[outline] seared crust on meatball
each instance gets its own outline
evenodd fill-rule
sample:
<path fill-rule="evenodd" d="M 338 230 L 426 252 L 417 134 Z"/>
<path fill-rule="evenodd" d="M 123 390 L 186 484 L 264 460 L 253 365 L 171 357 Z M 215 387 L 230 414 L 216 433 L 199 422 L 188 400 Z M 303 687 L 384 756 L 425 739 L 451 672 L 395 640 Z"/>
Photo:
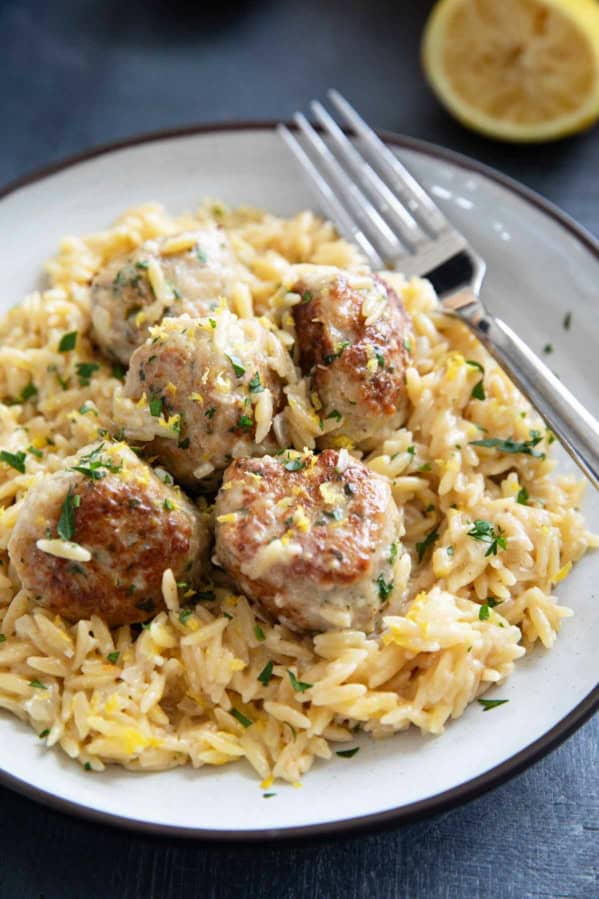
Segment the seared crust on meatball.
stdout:
<path fill-rule="evenodd" d="M 375 473 L 344 451 L 325 450 L 319 456 L 288 451 L 277 457 L 238 460 L 228 467 L 215 505 L 216 535 L 214 561 L 227 571 L 241 589 L 281 623 L 298 632 L 322 631 L 338 627 L 351 627 L 371 632 L 394 593 L 401 594 L 404 587 L 397 563 L 403 553 L 398 540 L 403 532 L 400 515 L 392 497 L 388 480 Z"/>
<path fill-rule="evenodd" d="M 153 331 L 153 338 L 133 354 L 124 393 L 137 404 L 134 411 L 116 409 L 115 414 L 128 433 L 137 440 L 152 440 L 150 451 L 157 455 L 177 480 L 194 487 L 223 470 L 232 458 L 259 455 L 277 450 L 278 445 L 272 433 L 272 420 L 283 405 L 281 374 L 291 366 L 289 357 L 274 332 L 257 319 L 240 319 L 224 308 L 218 308 L 212 317 L 193 320 L 186 316 L 165 320 L 160 328 Z"/>
<path fill-rule="evenodd" d="M 144 621 L 163 609 L 162 578 L 165 570 L 170 567 L 177 582 L 198 583 L 209 550 L 209 532 L 207 520 L 178 489 L 166 484 L 124 444 L 105 444 L 83 448 L 77 457 L 66 460 L 64 470 L 46 477 L 31 489 L 24 502 L 9 542 L 9 555 L 22 585 L 34 594 L 42 606 L 52 609 L 71 622 L 97 614 L 112 627 Z"/>
<path fill-rule="evenodd" d="M 242 266 L 234 256 L 228 237 L 222 228 L 211 224 L 196 230 L 149 241 L 131 254 L 115 258 L 100 271 L 92 283 L 91 293 L 92 309 L 92 331 L 94 339 L 106 354 L 126 364 L 134 350 L 148 337 L 150 327 L 159 323 L 165 315 L 176 316 L 186 313 L 194 317 L 205 315 L 217 305 L 219 296 L 228 297 L 235 279 L 243 275 Z"/>
<path fill-rule="evenodd" d="M 293 308 L 299 361 L 303 374 L 309 377 L 323 407 L 322 417 L 339 416 L 339 428 L 333 433 L 345 435 L 357 444 L 364 445 L 374 437 L 381 440 L 381 434 L 401 426 L 405 413 L 406 399 L 405 374 L 409 357 L 409 319 L 397 294 L 377 275 L 351 273 L 330 267 L 303 265 L 296 267 L 297 279 L 291 290 L 302 298 Z"/>

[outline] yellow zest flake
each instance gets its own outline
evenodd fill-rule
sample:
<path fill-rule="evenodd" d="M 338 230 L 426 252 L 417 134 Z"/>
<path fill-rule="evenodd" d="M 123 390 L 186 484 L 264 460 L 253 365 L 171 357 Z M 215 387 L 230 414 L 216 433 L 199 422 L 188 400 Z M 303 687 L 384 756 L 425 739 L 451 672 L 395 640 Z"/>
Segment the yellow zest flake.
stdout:
<path fill-rule="evenodd" d="M 297 529 L 305 533 L 309 531 L 310 527 L 310 522 L 304 511 L 303 507 L 299 506 L 295 511 L 293 517 L 293 522 Z"/>
<path fill-rule="evenodd" d="M 191 400 L 198 403 L 203 406 L 204 404 L 204 399 L 202 395 L 196 392 L 192 392 L 190 396 Z"/>
<path fill-rule="evenodd" d="M 147 406 L 148 405 L 146 393 L 144 392 L 141 397 L 137 403 L 137 407 L 139 408 L 143 408 Z"/>
<path fill-rule="evenodd" d="M 196 618 L 191 617 L 186 620 L 185 625 L 189 631 L 195 632 L 200 629 L 200 624 Z"/>
<path fill-rule="evenodd" d="M 238 513 L 228 513 L 217 516 L 217 523 L 234 523 L 237 521 Z"/>
<path fill-rule="evenodd" d="M 540 529 L 542 534 L 546 535 L 549 535 L 551 530 L 547 525 L 543 525 Z"/>
<path fill-rule="evenodd" d="M 292 783 L 292 786 L 296 789 L 302 788 L 303 784 L 300 781 L 296 781 Z"/>
<path fill-rule="evenodd" d="M 260 783 L 260 787 L 262 790 L 266 790 L 270 788 L 273 784 L 274 780 L 273 776 L 269 776 Z"/>
<path fill-rule="evenodd" d="M 322 403 L 318 394 L 315 390 L 310 395 L 310 399 L 311 403 L 315 410 L 319 411 L 322 407 Z"/>
<path fill-rule="evenodd" d="M 462 354 L 458 352 L 450 354 L 447 360 L 447 378 L 451 381 L 455 379 L 459 371 L 465 364 L 465 360 Z"/>
<path fill-rule="evenodd" d="M 292 531 L 287 531 L 280 539 L 281 545 L 286 546 L 290 543 L 291 539 L 292 539 L 293 533 Z"/>
<path fill-rule="evenodd" d="M 283 510 L 287 509 L 291 505 L 293 501 L 291 497 L 284 497 L 276 502 L 276 508 Z M 299 488 L 294 488 L 294 491 L 298 489 Z"/>
<path fill-rule="evenodd" d="M 223 372 L 218 372 L 215 379 L 215 387 L 217 391 L 224 393 L 231 391 L 231 382 L 229 378 L 225 376 Z"/>
<path fill-rule="evenodd" d="M 177 391 L 177 387 L 174 383 L 169 381 L 166 386 L 165 388 L 166 392 L 167 392 L 172 395 L 175 395 Z"/>
<path fill-rule="evenodd" d="M 294 321 L 293 316 L 289 313 L 287 313 L 284 318 L 283 321 L 284 326 L 290 328 L 294 327 Z"/>
<path fill-rule="evenodd" d="M 368 357 L 367 365 L 367 369 L 370 374 L 374 374 L 378 368 L 378 362 L 374 348 L 372 345 L 368 344 L 366 348 L 366 352 Z"/>
<path fill-rule="evenodd" d="M 348 450 L 354 449 L 354 444 L 352 440 L 347 437 L 343 435 L 338 435 L 331 438 L 332 445 L 336 448 L 344 448 Z"/>
<path fill-rule="evenodd" d="M 135 319 L 135 325 L 137 328 L 141 327 L 141 326 L 146 319 L 147 317 L 144 311 L 142 310 L 136 314 Z"/>
<path fill-rule="evenodd" d="M 417 595 L 413 601 L 408 612 L 406 616 L 409 620 L 415 621 L 418 613 L 421 611 L 423 603 L 426 599 L 427 595 L 425 591 L 420 591 Z"/>
<path fill-rule="evenodd" d="M 119 710 L 120 706 L 119 697 L 115 694 L 111 694 L 107 700 L 104 707 L 105 713 L 112 714 Z"/>
<path fill-rule="evenodd" d="M 567 577 L 571 570 L 573 562 L 569 561 L 562 566 L 553 579 L 555 584 L 559 583 Z"/>
<path fill-rule="evenodd" d="M 242 659 L 236 658 L 230 659 L 229 666 L 231 671 L 234 672 L 243 670 L 246 666 Z"/>
<path fill-rule="evenodd" d="M 35 448 L 40 449 L 46 447 L 46 438 L 41 436 L 37 436 L 32 438 L 31 443 Z"/>
<path fill-rule="evenodd" d="M 325 483 L 320 484 L 319 491 L 326 504 L 336 506 L 344 502 L 344 496 L 343 492 L 339 486 L 326 481 Z"/>
<path fill-rule="evenodd" d="M 134 755 L 150 745 L 151 741 L 137 730 L 133 728 L 124 728 L 121 737 L 124 748 L 128 755 Z"/>

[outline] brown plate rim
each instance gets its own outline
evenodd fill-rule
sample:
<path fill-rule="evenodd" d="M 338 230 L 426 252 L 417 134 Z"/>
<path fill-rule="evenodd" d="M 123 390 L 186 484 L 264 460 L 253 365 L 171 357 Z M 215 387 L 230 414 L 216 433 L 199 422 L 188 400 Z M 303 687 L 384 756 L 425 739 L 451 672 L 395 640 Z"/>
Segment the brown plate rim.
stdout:
<path fill-rule="evenodd" d="M 599 708 L 599 684 L 552 728 L 525 748 L 483 774 L 448 790 L 407 805 L 367 815 L 316 824 L 249 831 L 215 830 L 156 824 L 100 811 L 40 789 L 4 771 L 0 771 L 0 784 L 56 810 L 102 824 L 107 824 L 156 836 L 180 837 L 213 842 L 234 842 L 243 843 L 286 840 L 299 841 L 377 831 L 398 826 L 437 813 L 444 812 L 480 796 L 517 775 L 555 749 L 588 720 Z M 483 176 L 507 189 L 543 212 L 572 234 L 599 260 L 599 240 L 558 207 L 537 193 L 491 167 L 458 153 L 426 141 L 388 131 L 378 131 L 379 135 L 384 142 L 395 147 L 411 150 Z M 18 191 L 64 170 L 106 154 L 147 143 L 212 133 L 259 130 L 273 131 L 278 123 L 271 120 L 247 121 L 195 125 L 154 131 L 99 145 L 51 164 L 15 180 L 0 189 L 0 200 Z M 292 122 L 287 127 L 296 128 Z"/>

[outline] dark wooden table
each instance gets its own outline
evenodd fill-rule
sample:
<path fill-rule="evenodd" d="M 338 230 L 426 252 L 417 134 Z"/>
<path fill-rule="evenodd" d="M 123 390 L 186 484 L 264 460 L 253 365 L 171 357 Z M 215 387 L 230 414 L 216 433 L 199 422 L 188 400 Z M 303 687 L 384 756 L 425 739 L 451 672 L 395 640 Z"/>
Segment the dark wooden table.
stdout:
<path fill-rule="evenodd" d="M 284 118 L 332 84 L 346 93 L 376 126 L 422 137 L 464 152 L 500 169 L 544 194 L 597 234 L 599 230 L 599 130 L 553 146 L 505 147 L 467 133 L 440 109 L 423 82 L 418 64 L 418 41 L 430 2 L 415 0 L 270 0 L 217 4 L 205 10 L 202 3 L 173 0 L 53 0 L 0 0 L 1 118 L 0 183 L 5 183 L 42 165 L 95 144 L 162 127 L 239 118 Z M 598 897 L 599 809 L 597 782 L 598 722 L 596 718 L 536 767 L 467 806 L 388 833 L 303 845 L 211 846 L 145 837 L 86 823 L 47 810 L 8 791 L 0 789 L 0 898 L 5 899 L 97 899 L 166 899 L 177 896 L 228 897 L 274 897 L 278 899 L 382 897 L 463 899 L 467 897 Z"/>

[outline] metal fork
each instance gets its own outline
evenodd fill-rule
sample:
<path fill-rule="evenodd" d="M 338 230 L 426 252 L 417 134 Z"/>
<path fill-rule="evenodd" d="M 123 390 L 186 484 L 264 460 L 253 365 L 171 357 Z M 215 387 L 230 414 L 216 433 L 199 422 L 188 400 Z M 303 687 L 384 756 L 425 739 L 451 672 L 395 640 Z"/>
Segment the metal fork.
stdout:
<path fill-rule="evenodd" d="M 436 289 L 444 311 L 464 321 L 536 408 L 573 459 L 595 487 L 599 489 L 599 423 L 593 416 L 507 324 L 487 311 L 479 296 L 486 268 L 483 260 L 446 218 L 423 188 L 348 102 L 335 89 L 327 92 L 331 103 L 356 138 L 352 141 L 320 102 L 312 101 L 311 109 L 320 128 L 316 130 L 300 112 L 293 118 L 303 142 L 283 124 L 277 129 L 309 179 L 327 213 L 343 235 L 358 245 L 374 270 L 394 268 L 408 276 L 415 275 L 428 278 Z"/>

